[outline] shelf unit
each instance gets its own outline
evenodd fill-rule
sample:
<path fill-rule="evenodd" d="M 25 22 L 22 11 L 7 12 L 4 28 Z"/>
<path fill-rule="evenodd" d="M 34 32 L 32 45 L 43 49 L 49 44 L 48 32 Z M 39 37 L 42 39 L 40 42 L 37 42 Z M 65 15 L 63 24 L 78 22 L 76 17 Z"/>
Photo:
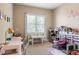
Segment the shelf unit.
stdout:
<path fill-rule="evenodd" d="M 53 29 L 49 29 L 48 32 L 48 36 L 49 42 L 53 43 L 54 37 L 54 30 Z"/>

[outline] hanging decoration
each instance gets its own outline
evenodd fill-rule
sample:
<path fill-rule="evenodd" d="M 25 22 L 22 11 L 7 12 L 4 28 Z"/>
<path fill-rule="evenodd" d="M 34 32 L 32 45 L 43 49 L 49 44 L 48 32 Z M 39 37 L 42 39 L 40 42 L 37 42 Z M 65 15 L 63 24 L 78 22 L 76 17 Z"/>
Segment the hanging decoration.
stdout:
<path fill-rule="evenodd" d="M 69 17 L 79 17 L 79 11 L 77 10 L 70 10 L 69 15 Z"/>

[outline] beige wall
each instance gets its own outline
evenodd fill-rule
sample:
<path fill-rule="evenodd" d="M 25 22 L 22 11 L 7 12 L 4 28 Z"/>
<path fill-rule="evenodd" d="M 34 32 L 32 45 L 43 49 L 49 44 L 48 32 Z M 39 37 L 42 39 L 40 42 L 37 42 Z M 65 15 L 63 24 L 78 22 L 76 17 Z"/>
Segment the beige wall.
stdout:
<path fill-rule="evenodd" d="M 12 4 L 2 3 L 0 3 L 0 11 L 6 15 L 7 16 L 11 17 L 11 22 L 9 23 L 7 23 L 7 21 L 3 19 L 4 20 L 0 20 L 0 43 L 4 43 L 5 41 L 5 34 L 6 30 L 10 27 L 12 27 L 12 13 L 13 15 L 12 8 L 13 10 Z"/>
<path fill-rule="evenodd" d="M 10 26 L 12 26 L 12 23 L 13 19 L 12 21 L 13 17 L 13 5 L 10 3 L 0 3 L 0 11 L 2 12 L 7 16 L 11 18 Z"/>
<path fill-rule="evenodd" d="M 53 11 L 54 13 L 54 18 L 55 22 L 54 27 L 58 26 L 62 26 L 62 25 L 71 27 L 75 28 L 79 28 L 79 15 L 78 15 L 75 17 L 69 16 L 70 11 L 73 10 L 74 12 L 78 12 L 79 14 L 79 4 L 73 4 L 69 3 L 71 4 L 64 4 L 58 8 Z"/>
<path fill-rule="evenodd" d="M 7 3 L 0 3 L 0 11 L 1 11 L 8 16 L 12 17 L 13 14 L 12 9 L 13 11 L 12 4 L 8 3 Z"/>
<path fill-rule="evenodd" d="M 53 25 L 52 26 L 53 21 L 52 17 L 53 19 L 53 16 L 52 11 L 44 9 L 33 7 L 20 5 L 15 5 L 15 3 L 13 9 L 14 13 L 13 11 L 14 21 L 13 22 L 14 28 L 15 30 L 20 32 L 23 33 L 24 33 L 25 29 L 24 31 L 24 19 L 25 21 L 24 14 L 27 13 L 31 13 L 38 14 L 42 14 L 46 16 L 46 20 L 48 28 L 52 27 Z"/>

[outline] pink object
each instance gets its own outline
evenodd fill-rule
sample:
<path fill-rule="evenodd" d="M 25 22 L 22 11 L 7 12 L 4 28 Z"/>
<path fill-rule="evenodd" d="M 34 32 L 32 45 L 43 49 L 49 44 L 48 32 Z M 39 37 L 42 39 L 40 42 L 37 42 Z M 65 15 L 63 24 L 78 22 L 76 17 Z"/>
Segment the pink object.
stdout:
<path fill-rule="evenodd" d="M 66 40 L 64 39 L 60 39 L 58 42 L 58 44 L 65 44 L 66 42 Z"/>
<path fill-rule="evenodd" d="M 48 48 L 48 53 L 49 55 L 53 53 L 50 52 L 54 49 L 52 48 Z"/>
<path fill-rule="evenodd" d="M 67 42 L 67 40 L 65 39 L 61 39 L 58 41 L 58 45 L 60 48 L 64 48 L 66 46 Z"/>
<path fill-rule="evenodd" d="M 53 48 L 48 48 L 48 51 L 49 55 L 67 55 L 64 53 L 60 50 Z"/>

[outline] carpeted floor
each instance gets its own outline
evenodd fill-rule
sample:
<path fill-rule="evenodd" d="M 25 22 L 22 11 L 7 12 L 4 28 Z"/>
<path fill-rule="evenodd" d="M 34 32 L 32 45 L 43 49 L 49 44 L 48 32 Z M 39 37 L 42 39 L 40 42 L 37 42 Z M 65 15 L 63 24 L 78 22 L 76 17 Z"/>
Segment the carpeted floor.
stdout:
<path fill-rule="evenodd" d="M 27 49 L 26 50 L 26 54 L 29 55 L 49 55 L 48 51 L 49 50 L 47 49 L 52 47 L 52 44 L 49 42 L 44 42 L 43 46 L 41 43 L 38 43 L 33 45 L 29 45 Z"/>

